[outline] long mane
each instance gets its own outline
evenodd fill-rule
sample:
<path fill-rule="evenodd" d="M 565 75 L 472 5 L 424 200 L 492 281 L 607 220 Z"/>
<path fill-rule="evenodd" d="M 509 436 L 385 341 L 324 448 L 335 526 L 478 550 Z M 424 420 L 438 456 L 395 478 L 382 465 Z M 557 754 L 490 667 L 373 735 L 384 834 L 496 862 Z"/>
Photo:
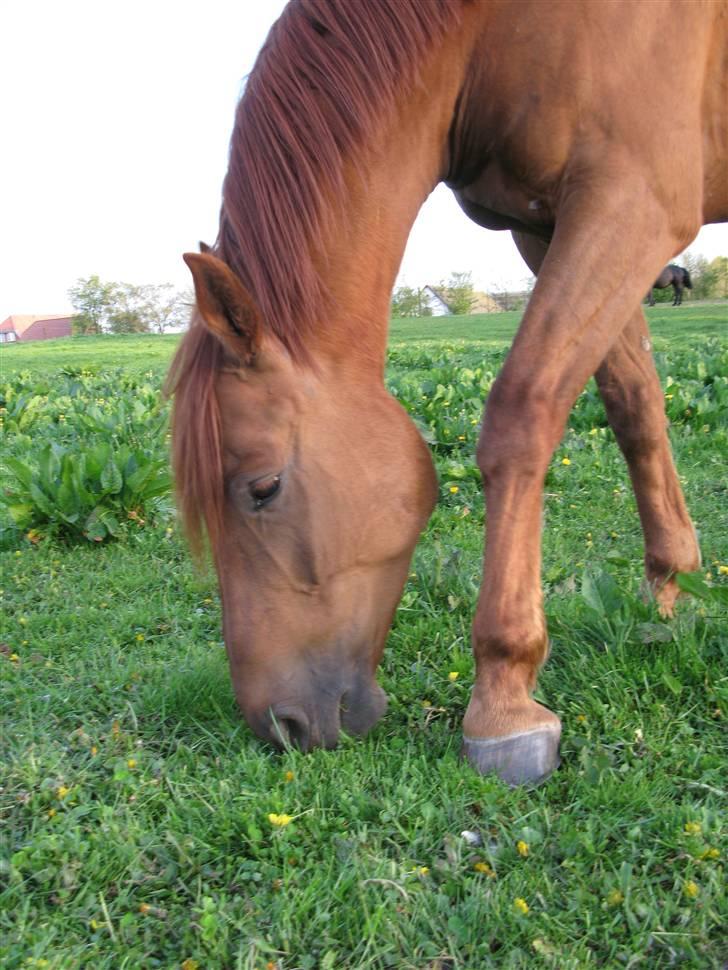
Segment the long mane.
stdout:
<path fill-rule="evenodd" d="M 215 253 L 233 269 L 256 302 L 266 327 L 284 344 L 295 359 L 305 359 L 306 337 L 325 313 L 329 295 L 321 274 L 323 242 L 332 220 L 346 208 L 345 162 L 376 133 L 405 88 L 419 81 L 418 65 L 427 49 L 458 23 L 465 0 L 293 0 L 272 28 L 249 77 L 236 112 Z M 199 548 L 204 521 L 214 549 L 222 527 L 223 492 L 219 414 L 214 392 L 214 374 L 222 362 L 222 350 L 201 322 L 194 320 L 173 362 L 167 387 L 176 394 L 173 421 L 174 462 L 180 511 L 193 546 Z"/>

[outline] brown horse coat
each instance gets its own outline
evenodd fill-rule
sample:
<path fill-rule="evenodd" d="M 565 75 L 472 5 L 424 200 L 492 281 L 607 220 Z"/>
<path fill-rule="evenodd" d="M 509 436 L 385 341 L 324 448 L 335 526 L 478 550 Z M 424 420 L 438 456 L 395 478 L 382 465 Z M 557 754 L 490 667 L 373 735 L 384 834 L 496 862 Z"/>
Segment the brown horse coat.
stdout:
<path fill-rule="evenodd" d="M 222 591 L 225 635 L 237 699 L 256 732 L 283 743 L 334 745 L 340 728 L 365 731 L 384 709 L 374 676 L 416 539 L 434 500 L 432 468 L 412 425 L 382 387 L 389 299 L 410 228 L 425 197 L 442 180 L 452 187 L 465 213 L 485 227 L 510 229 L 538 280 L 512 349 L 487 401 L 478 454 L 487 505 L 487 532 L 482 587 L 472 627 L 477 676 L 464 724 L 466 754 L 480 771 L 496 771 L 509 783 L 541 779 L 556 765 L 560 720 L 529 696 L 548 646 L 539 580 L 543 479 L 573 402 L 590 376 L 595 375 L 634 485 L 645 538 L 645 567 L 663 611 L 670 612 L 677 593 L 673 573 L 698 567 L 699 552 L 670 454 L 661 397 L 640 300 L 665 263 L 690 242 L 702 223 L 728 219 L 728 6 L 727 2 L 603 0 L 300 0 L 289 5 L 266 42 L 238 107 L 215 252 L 188 256 L 197 291 L 197 318 L 177 358 L 174 439 L 180 505 L 194 537 L 203 519 L 211 537 Z M 655 124 L 665 103 L 681 105 L 677 123 Z"/>

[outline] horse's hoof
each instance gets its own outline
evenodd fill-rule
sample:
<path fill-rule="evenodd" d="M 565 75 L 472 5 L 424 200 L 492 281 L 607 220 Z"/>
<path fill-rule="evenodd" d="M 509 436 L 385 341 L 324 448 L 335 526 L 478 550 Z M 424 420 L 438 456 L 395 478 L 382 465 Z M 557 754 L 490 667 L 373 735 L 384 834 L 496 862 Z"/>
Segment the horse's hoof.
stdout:
<path fill-rule="evenodd" d="M 494 773 L 503 781 L 511 787 L 522 785 L 537 785 L 545 780 L 559 765 L 559 744 L 561 732 L 560 724 L 554 723 L 500 737 L 482 738 L 463 737 L 462 754 L 480 774 Z"/>

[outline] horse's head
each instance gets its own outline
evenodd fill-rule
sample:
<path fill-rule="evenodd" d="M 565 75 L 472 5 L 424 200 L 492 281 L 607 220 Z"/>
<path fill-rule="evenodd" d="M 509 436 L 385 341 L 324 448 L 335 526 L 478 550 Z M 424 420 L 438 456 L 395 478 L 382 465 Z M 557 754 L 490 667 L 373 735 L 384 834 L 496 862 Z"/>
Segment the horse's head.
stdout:
<path fill-rule="evenodd" d="M 431 510 L 436 493 L 430 454 L 411 421 L 378 381 L 335 368 L 321 358 L 313 368 L 296 363 L 263 323 L 251 298 L 228 266 L 210 253 L 185 256 L 195 278 L 196 317 L 178 358 L 174 429 L 175 465 L 180 508 L 193 533 L 203 518 L 210 536 L 222 594 L 224 634 L 236 698 L 255 733 L 282 745 L 290 741 L 304 749 L 336 745 L 340 727 L 355 734 L 367 731 L 383 713 L 387 700 L 374 674 L 406 577 L 413 548 Z"/>

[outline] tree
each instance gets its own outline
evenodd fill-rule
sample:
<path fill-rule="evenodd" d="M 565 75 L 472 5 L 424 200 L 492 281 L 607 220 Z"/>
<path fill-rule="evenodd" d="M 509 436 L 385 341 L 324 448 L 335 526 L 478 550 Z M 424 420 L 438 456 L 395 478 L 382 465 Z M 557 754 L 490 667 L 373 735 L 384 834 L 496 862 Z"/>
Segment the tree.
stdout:
<path fill-rule="evenodd" d="M 162 284 L 152 287 L 154 291 L 154 310 L 152 322 L 150 328 L 161 334 L 167 329 L 173 328 L 177 329 L 187 326 L 194 299 L 190 291 L 177 292 L 171 284 Z"/>
<path fill-rule="evenodd" d="M 105 283 L 97 276 L 80 279 L 68 293 L 76 312 L 72 324 L 75 334 L 97 334 L 108 332 L 117 334 L 151 332 L 164 333 L 168 328 L 184 326 L 189 316 L 189 306 L 192 300 L 190 292 L 177 292 L 171 284 L 154 284 L 138 285 L 123 283 Z"/>
<path fill-rule="evenodd" d="M 110 332 L 116 334 L 149 332 L 149 302 L 146 292 L 147 287 L 128 284 L 117 284 L 114 303 L 108 316 L 108 328 Z"/>
<path fill-rule="evenodd" d="M 416 289 L 406 286 L 401 286 L 396 288 L 392 296 L 391 305 L 391 314 L 395 317 L 411 317 L 432 316 L 432 311 L 425 298 L 423 288 Z"/>
<path fill-rule="evenodd" d="M 714 280 L 712 296 L 718 299 L 728 299 L 728 257 L 724 256 L 718 256 L 713 259 L 709 265 Z"/>
<path fill-rule="evenodd" d="M 705 257 L 701 254 L 694 254 L 689 251 L 683 253 L 680 262 L 690 274 L 692 285 L 692 298 L 696 300 L 702 300 L 710 298 L 716 281 L 716 275 Z"/>
<path fill-rule="evenodd" d="M 439 288 L 452 313 L 456 315 L 465 315 L 470 313 L 476 300 L 472 278 L 472 274 L 468 272 L 452 272 L 447 283 L 441 283 Z"/>
<path fill-rule="evenodd" d="M 72 319 L 72 327 L 74 334 L 98 334 L 103 333 L 116 296 L 117 284 L 102 282 L 96 274 L 86 278 L 80 278 L 68 292 L 69 297 L 76 312 Z"/>

